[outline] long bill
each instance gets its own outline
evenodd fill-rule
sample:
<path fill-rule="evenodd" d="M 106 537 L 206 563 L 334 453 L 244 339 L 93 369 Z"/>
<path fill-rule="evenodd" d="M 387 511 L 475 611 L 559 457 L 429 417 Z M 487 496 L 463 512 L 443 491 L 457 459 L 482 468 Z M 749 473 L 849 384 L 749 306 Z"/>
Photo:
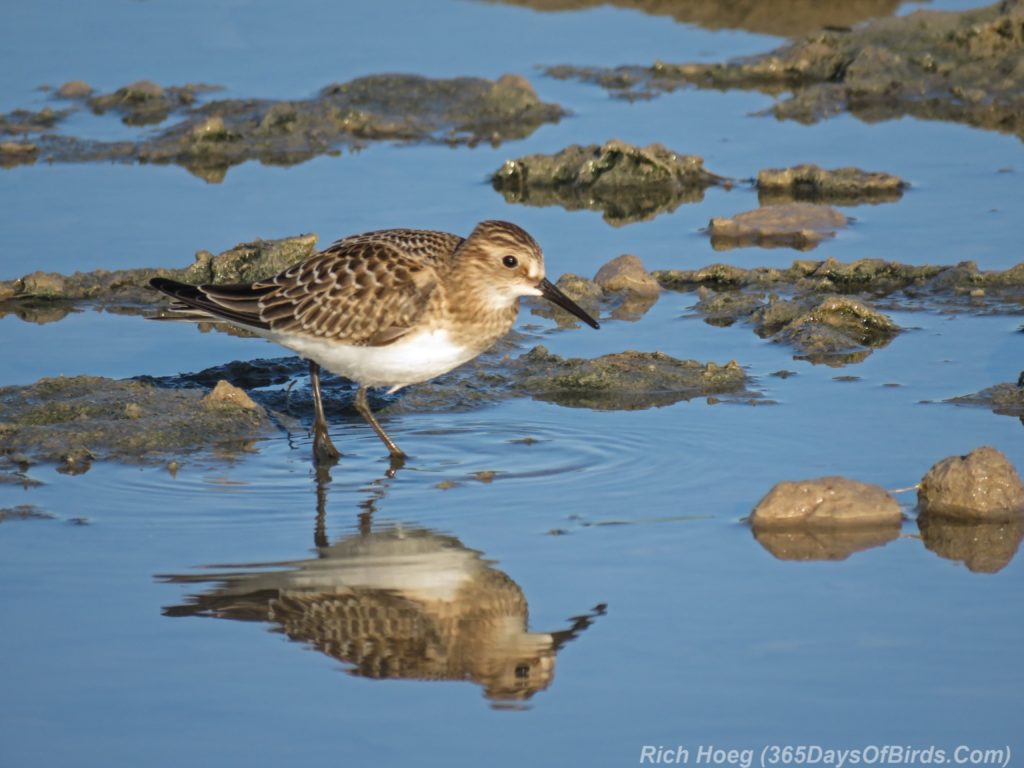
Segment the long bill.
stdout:
<path fill-rule="evenodd" d="M 584 310 L 567 296 L 555 285 L 545 278 L 541 280 L 537 287 L 541 291 L 541 295 L 547 300 L 571 313 L 595 329 L 600 328 L 599 323 Z"/>

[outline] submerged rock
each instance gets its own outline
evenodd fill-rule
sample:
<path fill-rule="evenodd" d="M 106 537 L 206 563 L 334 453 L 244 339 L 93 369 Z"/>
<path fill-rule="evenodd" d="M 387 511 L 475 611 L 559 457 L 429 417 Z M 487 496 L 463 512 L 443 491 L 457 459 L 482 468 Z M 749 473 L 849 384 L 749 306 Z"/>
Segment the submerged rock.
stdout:
<path fill-rule="evenodd" d="M 625 254 L 608 262 L 599 269 L 592 280 L 570 273 L 563 274 L 557 281 L 557 287 L 596 318 L 606 311 L 614 319 L 633 321 L 640 319 L 657 301 L 662 289 L 637 256 Z M 528 302 L 532 314 L 554 319 L 560 327 L 577 327 L 580 321 L 576 316 L 546 301 L 532 300 Z"/>
<path fill-rule="evenodd" d="M 855 205 L 859 203 L 871 203 L 890 202 L 900 199 L 905 188 L 909 185 L 897 176 L 881 172 L 868 172 L 852 167 L 827 170 L 813 164 L 805 164 L 783 169 L 766 169 L 758 172 L 757 183 L 759 201 L 762 206 L 792 201 L 828 202 L 837 205 Z"/>
<path fill-rule="evenodd" d="M 986 573 L 995 573 L 1006 567 L 1014 557 L 1024 536 L 1024 517 L 1004 522 L 972 522 L 950 519 L 943 515 L 919 515 L 917 522 L 922 540 L 926 548 L 943 558 L 963 563 L 971 572 Z"/>
<path fill-rule="evenodd" d="M 624 66 L 613 69 L 558 67 L 547 70 L 554 77 L 574 77 L 599 84 L 622 96 L 649 96 L 689 85 L 720 90 L 736 88 L 791 95 L 778 101 L 770 110 L 776 117 L 811 123 L 845 110 L 870 123 L 909 115 L 925 119 L 954 121 L 1024 137 L 1024 68 L 1020 65 L 1024 42 L 1020 29 L 1024 19 L 1024 1 L 1004 0 L 984 8 L 957 13 L 920 10 L 902 17 L 880 19 L 853 29 L 819 31 L 769 53 L 722 64 L 671 64 L 658 62 L 651 66 Z"/>
<path fill-rule="evenodd" d="M 957 520 L 1002 522 L 1007 521 L 1019 521 L 1024 515 L 1024 485 L 1012 464 L 999 450 L 985 445 L 965 455 L 949 457 L 935 464 L 922 479 L 918 492 L 919 514 L 926 516 L 940 516 Z"/>
<path fill-rule="evenodd" d="M 326 87 L 315 98 L 284 101 L 265 99 L 221 99 L 198 105 L 198 95 L 212 89 L 208 86 L 163 87 L 145 81 L 126 86 L 110 94 L 88 97 L 72 96 L 97 111 L 117 110 L 128 124 L 139 125 L 161 122 L 174 115 L 181 118 L 158 133 L 144 133 L 135 141 L 93 141 L 54 132 L 37 137 L 38 158 L 50 162 L 138 162 L 179 165 L 210 182 L 220 182 L 230 167 L 251 159 L 274 165 L 290 165 L 371 140 L 425 141 L 457 144 L 494 143 L 527 136 L 544 123 L 558 121 L 566 112 L 558 105 L 541 102 L 526 79 L 509 74 L 495 81 L 473 78 L 433 79 L 411 75 L 373 75 Z"/>
<path fill-rule="evenodd" d="M 614 140 L 600 146 L 572 145 L 553 155 L 536 154 L 508 161 L 491 177 L 492 184 L 509 202 L 538 206 L 559 205 L 569 210 L 590 209 L 603 211 L 606 222 L 616 225 L 651 219 L 660 213 L 674 211 L 681 203 L 703 201 L 703 190 L 709 186 L 726 183 L 725 179 L 707 171 L 700 156 L 678 154 L 658 144 L 641 148 Z"/>
<path fill-rule="evenodd" d="M 713 218 L 708 228 L 712 246 L 715 250 L 725 250 L 740 247 L 756 246 L 763 247 L 790 247 L 799 250 L 811 250 L 823 240 L 834 236 L 837 230 L 846 226 L 849 220 L 840 212 L 828 206 L 805 203 L 790 203 L 778 205 L 770 205 L 742 213 L 730 218 Z"/>
<path fill-rule="evenodd" d="M 231 401 L 204 399 L 201 390 L 159 388 L 148 382 L 115 380 L 99 377 L 80 376 L 43 379 L 32 385 L 0 388 L 0 454 L 61 463 L 64 471 L 75 473 L 86 471 L 93 460 L 108 459 L 132 462 L 149 460 L 156 456 L 192 451 L 212 445 L 244 447 L 246 443 L 268 433 L 271 425 L 264 409 L 244 406 Z"/>

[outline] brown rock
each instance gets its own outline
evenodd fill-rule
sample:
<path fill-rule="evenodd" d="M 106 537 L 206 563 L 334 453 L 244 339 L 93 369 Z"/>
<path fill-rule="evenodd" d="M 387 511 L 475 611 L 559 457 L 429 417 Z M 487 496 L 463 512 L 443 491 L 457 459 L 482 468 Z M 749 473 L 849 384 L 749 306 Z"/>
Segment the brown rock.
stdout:
<path fill-rule="evenodd" d="M 207 405 L 231 404 L 250 411 L 262 411 L 261 407 L 242 389 L 224 380 L 220 380 L 211 392 L 204 397 L 202 402 Z"/>
<path fill-rule="evenodd" d="M 1007 521 L 1019 519 L 1024 513 L 1024 485 L 1014 467 L 1000 451 L 989 446 L 983 446 L 964 456 L 951 456 L 937 463 L 925 474 L 918 491 L 918 505 L 922 515 L 939 515 L 949 518 L 973 521 Z"/>
<path fill-rule="evenodd" d="M 863 483 L 838 476 L 830 476 L 810 480 L 780 482 L 773 487 L 766 496 L 759 501 L 751 516 L 751 523 L 757 529 L 804 527 L 826 527 L 899 525 L 902 518 L 898 502 L 880 486 Z"/>
<path fill-rule="evenodd" d="M 92 87 L 82 80 L 73 80 L 65 83 L 60 87 L 56 93 L 57 97 L 65 99 L 71 99 L 88 97 L 93 91 Z"/>
<path fill-rule="evenodd" d="M 829 206 L 806 203 L 790 203 L 781 205 L 769 205 L 739 214 L 731 218 L 715 218 L 711 220 L 708 230 L 713 248 L 720 250 L 749 246 L 774 247 L 791 247 L 800 250 L 808 250 L 815 247 L 824 239 L 833 237 L 837 229 L 845 227 L 849 221 L 844 214 Z"/>
<path fill-rule="evenodd" d="M 622 292 L 642 297 L 659 296 L 661 289 L 660 285 L 645 268 L 642 262 L 637 256 L 626 254 L 614 259 L 602 266 L 595 275 L 594 280 L 605 292 Z"/>

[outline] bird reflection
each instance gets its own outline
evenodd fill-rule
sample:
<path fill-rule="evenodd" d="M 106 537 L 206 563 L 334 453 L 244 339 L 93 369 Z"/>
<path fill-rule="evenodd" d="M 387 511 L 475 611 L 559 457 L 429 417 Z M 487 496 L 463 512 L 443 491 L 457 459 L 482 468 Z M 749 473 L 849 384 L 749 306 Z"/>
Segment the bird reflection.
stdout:
<path fill-rule="evenodd" d="M 293 641 L 304 643 L 346 664 L 350 674 L 374 679 L 469 680 L 483 687 L 484 695 L 496 706 L 520 703 L 552 683 L 556 652 L 586 629 L 605 610 L 602 604 L 585 615 L 572 618 L 569 627 L 551 632 L 529 631 L 527 601 L 517 583 L 455 537 L 424 528 L 395 525 L 373 529 L 375 506 L 387 491 L 382 481 L 370 487 L 361 507 L 358 532 L 329 544 L 325 520 L 326 483 L 322 473 L 318 485 L 318 511 L 315 535 L 316 558 L 245 566 L 226 566 L 218 573 L 159 576 L 164 582 L 213 585 L 207 591 L 189 596 L 184 604 L 164 608 L 166 616 L 198 616 L 266 622 Z"/>

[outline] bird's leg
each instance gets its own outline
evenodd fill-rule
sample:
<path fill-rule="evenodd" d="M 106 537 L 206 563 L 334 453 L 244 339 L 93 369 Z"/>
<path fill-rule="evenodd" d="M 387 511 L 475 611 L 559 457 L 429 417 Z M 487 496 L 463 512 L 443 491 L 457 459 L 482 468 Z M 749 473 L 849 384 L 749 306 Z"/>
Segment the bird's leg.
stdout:
<path fill-rule="evenodd" d="M 321 367 L 316 363 L 310 360 L 310 376 L 314 405 L 313 446 L 314 464 L 334 464 L 340 457 L 340 453 L 333 444 L 328 433 L 328 429 L 323 407 L 319 372 Z"/>
<path fill-rule="evenodd" d="M 391 439 L 382 428 L 374 416 L 367 401 L 367 391 L 365 386 L 360 386 L 355 397 L 355 406 L 357 410 L 364 418 L 374 430 L 377 435 L 387 447 L 393 460 L 393 465 L 397 461 L 404 463 L 406 455 Z"/>

